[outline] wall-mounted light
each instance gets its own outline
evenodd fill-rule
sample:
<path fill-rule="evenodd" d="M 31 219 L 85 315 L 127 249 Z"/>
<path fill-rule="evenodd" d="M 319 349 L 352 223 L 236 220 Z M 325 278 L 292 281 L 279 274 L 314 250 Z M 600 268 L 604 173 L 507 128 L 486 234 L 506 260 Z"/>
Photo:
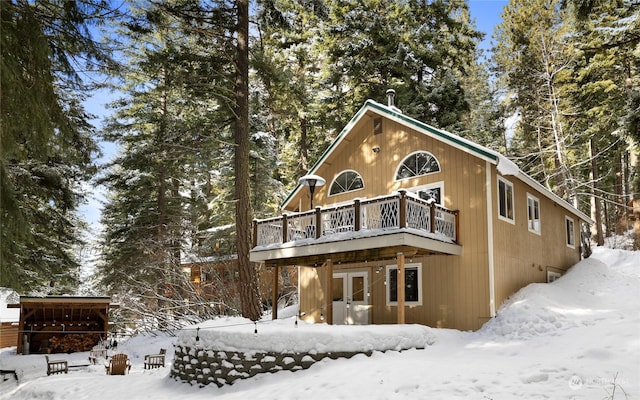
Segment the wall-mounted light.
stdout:
<path fill-rule="evenodd" d="M 376 146 L 377 147 L 373 147 L 372 151 L 377 154 L 378 153 L 380 152 L 380 147 Z"/>

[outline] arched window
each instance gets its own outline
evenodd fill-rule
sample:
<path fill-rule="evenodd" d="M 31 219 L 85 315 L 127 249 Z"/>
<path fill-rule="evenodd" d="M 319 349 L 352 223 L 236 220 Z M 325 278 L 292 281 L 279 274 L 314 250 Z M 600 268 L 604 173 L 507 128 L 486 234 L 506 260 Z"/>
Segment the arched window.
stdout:
<path fill-rule="evenodd" d="M 424 151 L 418 151 L 420 152 L 415 152 L 406 157 L 401 163 L 396 173 L 395 179 L 398 180 L 424 175 L 440 171 L 440 167 L 437 160 L 431 153 Z"/>
<path fill-rule="evenodd" d="M 330 190 L 330 195 L 335 195 L 343 193 L 360 189 L 364 187 L 362 179 L 360 175 L 355 171 L 351 170 L 347 170 L 340 173 L 334 180 L 331 185 Z"/>

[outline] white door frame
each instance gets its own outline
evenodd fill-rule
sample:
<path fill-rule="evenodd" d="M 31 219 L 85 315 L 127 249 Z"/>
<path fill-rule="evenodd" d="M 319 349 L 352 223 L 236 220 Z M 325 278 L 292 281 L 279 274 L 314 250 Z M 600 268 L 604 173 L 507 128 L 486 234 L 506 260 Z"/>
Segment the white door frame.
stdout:
<path fill-rule="evenodd" d="M 341 271 L 333 274 L 333 278 L 342 278 L 343 287 L 342 290 L 343 297 L 339 300 L 334 298 L 333 305 L 333 323 L 337 325 L 364 325 L 369 324 L 369 312 L 370 308 L 369 299 L 369 271 Z M 362 290 L 354 293 L 354 289 L 359 290 L 354 284 L 354 278 L 362 278 Z"/>

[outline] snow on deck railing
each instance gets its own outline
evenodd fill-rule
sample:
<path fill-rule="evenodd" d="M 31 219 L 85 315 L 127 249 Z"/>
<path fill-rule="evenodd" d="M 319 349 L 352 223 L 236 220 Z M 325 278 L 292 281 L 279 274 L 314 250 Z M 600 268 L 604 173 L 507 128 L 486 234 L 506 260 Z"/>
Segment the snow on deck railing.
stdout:
<path fill-rule="evenodd" d="M 444 235 L 452 241 L 457 243 L 457 233 L 458 215 L 457 211 L 451 211 L 430 201 L 426 201 L 403 190 L 395 194 L 365 200 L 355 199 L 351 204 L 325 208 L 317 207 L 313 210 L 300 213 L 283 214 L 283 216 L 260 220 L 254 220 L 253 224 L 254 230 L 254 247 L 274 245 L 306 239 L 319 239 L 323 237 L 329 239 L 336 234 L 353 231 L 410 228 L 427 233 L 432 233 Z"/>

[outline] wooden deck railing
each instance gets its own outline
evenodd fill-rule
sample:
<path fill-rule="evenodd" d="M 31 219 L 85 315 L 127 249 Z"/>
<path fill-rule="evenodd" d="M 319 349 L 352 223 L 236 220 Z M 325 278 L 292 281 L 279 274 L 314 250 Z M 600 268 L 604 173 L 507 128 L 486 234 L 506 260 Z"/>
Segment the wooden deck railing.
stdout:
<path fill-rule="evenodd" d="M 399 193 L 373 199 L 362 200 L 356 199 L 353 203 L 329 208 L 315 207 L 317 209 L 299 213 L 285 214 L 279 217 L 253 221 L 253 247 L 275 245 L 305 239 L 318 239 L 352 231 L 396 229 L 405 228 L 415 229 L 427 233 L 440 234 L 457 244 L 458 220 L 458 211 L 452 211 L 432 203 L 410 195 L 402 189 Z"/>

